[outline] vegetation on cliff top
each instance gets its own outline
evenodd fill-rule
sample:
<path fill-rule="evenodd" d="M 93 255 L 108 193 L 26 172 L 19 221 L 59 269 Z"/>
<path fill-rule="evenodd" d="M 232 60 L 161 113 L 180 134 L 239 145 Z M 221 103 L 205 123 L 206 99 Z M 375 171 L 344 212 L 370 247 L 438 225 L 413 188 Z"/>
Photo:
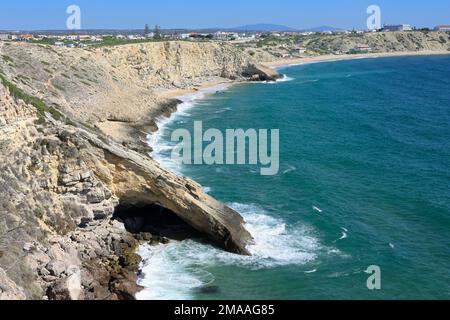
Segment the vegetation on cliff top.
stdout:
<path fill-rule="evenodd" d="M 6 79 L 4 75 L 0 73 L 0 80 L 3 85 L 9 89 L 11 95 L 17 99 L 24 101 L 25 103 L 33 105 L 41 116 L 45 117 L 46 112 L 47 113 L 51 114 L 54 119 L 59 120 L 65 117 L 56 108 L 47 106 L 42 100 L 36 97 L 29 95 L 19 88 L 14 84 Z"/>

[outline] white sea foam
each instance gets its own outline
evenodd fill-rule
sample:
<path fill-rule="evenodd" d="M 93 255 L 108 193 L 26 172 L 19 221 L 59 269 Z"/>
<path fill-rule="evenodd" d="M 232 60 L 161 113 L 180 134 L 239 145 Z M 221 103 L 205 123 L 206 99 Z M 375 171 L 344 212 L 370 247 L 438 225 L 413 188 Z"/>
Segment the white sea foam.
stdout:
<path fill-rule="evenodd" d="M 317 212 L 320 213 L 324 212 L 323 211 L 323 210 L 315 206 L 313 206 L 312 209 Z"/>
<path fill-rule="evenodd" d="M 283 174 L 287 174 L 289 173 L 297 170 L 297 168 L 293 166 L 289 165 L 288 164 L 288 169 L 284 170 L 283 173 Z"/>
<path fill-rule="evenodd" d="M 313 269 L 313 270 L 303 272 L 307 274 L 318 272 L 317 271 L 317 269 Z"/>
<path fill-rule="evenodd" d="M 296 79 L 293 78 L 283 74 L 283 77 L 280 79 L 278 79 L 274 81 L 262 81 L 258 83 L 267 84 L 276 84 L 282 82 L 286 82 L 291 81 Z"/>
<path fill-rule="evenodd" d="M 297 83 L 300 84 L 314 83 L 319 81 L 319 79 L 314 79 L 312 80 L 307 80 L 299 82 Z"/>
<path fill-rule="evenodd" d="M 142 275 L 137 283 L 145 288 L 135 296 L 139 300 L 170 300 L 168 299 L 179 300 L 190 299 L 192 294 L 191 289 L 202 286 L 203 282 L 201 277 L 195 272 L 191 273 L 187 264 L 188 262 L 181 257 L 177 257 L 179 243 L 174 243 L 167 245 L 161 245 L 152 247 L 148 246 L 140 246 L 138 253 L 143 259 L 141 271 Z"/>
<path fill-rule="evenodd" d="M 270 216 L 262 209 L 257 206 L 235 203 L 229 205 L 242 215 L 246 222 L 246 228 L 252 235 L 255 241 L 248 248 L 252 255 L 251 257 L 243 257 L 237 256 L 242 264 L 250 266 L 254 268 L 268 268 L 282 265 L 297 264 L 304 264 L 315 259 L 319 245 L 318 240 L 309 233 L 312 231 L 303 226 L 298 226 L 289 228 L 284 221 Z"/>
<path fill-rule="evenodd" d="M 343 240 L 348 238 L 348 229 L 347 229 L 343 227 L 340 229 L 342 230 L 342 234 L 340 238 L 337 240 Z"/>
<path fill-rule="evenodd" d="M 204 192 L 206 193 L 210 193 L 212 189 L 211 187 L 203 187 Z"/>
<path fill-rule="evenodd" d="M 311 230 L 303 226 L 287 227 L 283 220 L 269 216 L 265 211 L 257 206 L 233 203 L 229 206 L 241 213 L 246 221 L 246 227 L 253 236 L 255 241 L 247 247 L 253 256 L 242 256 L 225 252 L 210 245 L 190 240 L 152 247 L 148 246 L 140 246 L 139 254 L 144 259 L 142 265 L 142 275 L 138 283 L 146 288 L 137 295 L 137 299 L 191 299 L 196 289 L 213 284 L 215 280 L 213 275 L 207 270 L 211 267 L 222 265 L 237 266 L 254 270 L 290 265 L 304 265 L 316 258 L 321 247 L 317 239 L 311 234 Z"/>
<path fill-rule="evenodd" d="M 183 101 L 177 107 L 177 111 L 173 113 L 170 117 L 160 117 L 156 119 L 156 123 L 159 129 L 159 130 L 153 133 L 149 133 L 147 136 L 147 143 L 152 147 L 153 151 L 151 154 L 152 158 L 175 172 L 180 173 L 181 168 L 180 168 L 179 164 L 172 161 L 171 157 L 167 156 L 167 152 L 170 152 L 176 144 L 165 138 L 165 135 L 168 125 L 175 121 L 179 121 L 181 125 L 186 122 L 182 120 L 177 120 L 181 117 L 189 116 L 188 111 L 196 105 L 198 101 L 204 99 L 206 96 L 217 92 L 226 90 L 229 86 L 229 84 L 222 84 L 218 85 L 202 89 L 196 92 L 185 94 L 177 97 L 178 100 Z"/>
<path fill-rule="evenodd" d="M 348 236 L 346 232 L 342 232 L 342 236 L 338 239 L 341 240 L 343 240 L 347 238 Z"/>
<path fill-rule="evenodd" d="M 294 80 L 295 79 L 286 75 L 283 75 L 283 78 L 275 80 L 277 81 L 275 82 L 286 82 Z"/>

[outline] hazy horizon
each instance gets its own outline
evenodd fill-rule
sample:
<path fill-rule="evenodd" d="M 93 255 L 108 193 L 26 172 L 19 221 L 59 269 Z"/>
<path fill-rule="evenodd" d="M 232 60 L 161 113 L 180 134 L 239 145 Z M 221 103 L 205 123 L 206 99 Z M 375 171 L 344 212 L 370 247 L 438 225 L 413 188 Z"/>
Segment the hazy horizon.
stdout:
<path fill-rule="evenodd" d="M 293 0 L 265 1 L 249 0 L 242 4 L 236 0 L 230 0 L 225 3 L 194 0 L 187 3 L 181 0 L 143 2 L 139 1 L 115 2 L 111 3 L 105 0 L 89 1 L 85 0 L 57 1 L 46 0 L 41 1 L 23 0 L 0 4 L 0 30 L 64 30 L 68 15 L 65 11 L 69 5 L 77 5 L 81 8 L 82 18 L 82 29 L 112 29 L 119 30 L 142 29 L 145 24 L 152 26 L 158 24 L 164 29 L 202 29 L 231 28 L 244 25 L 263 24 L 272 24 L 281 25 L 301 30 L 325 25 L 343 29 L 365 29 L 367 17 L 366 8 L 373 4 L 380 5 L 382 12 L 382 24 L 409 24 L 419 27 L 433 27 L 440 24 L 450 24 L 450 2 L 442 0 L 431 0 L 426 3 L 415 1 L 399 0 L 394 3 L 386 0 L 374 1 L 356 1 L 344 0 L 340 1 L 320 0 L 313 3 Z"/>

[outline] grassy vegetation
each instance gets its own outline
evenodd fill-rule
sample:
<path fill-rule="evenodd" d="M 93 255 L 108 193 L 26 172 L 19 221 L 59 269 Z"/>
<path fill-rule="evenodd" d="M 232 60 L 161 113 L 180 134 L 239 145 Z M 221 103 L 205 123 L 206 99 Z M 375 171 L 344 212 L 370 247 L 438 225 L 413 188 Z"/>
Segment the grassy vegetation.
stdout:
<path fill-rule="evenodd" d="M 263 38 L 257 42 L 257 47 L 270 46 L 276 46 L 284 44 L 289 45 L 297 44 L 301 42 L 301 36 L 294 35 L 296 36 L 285 36 L 281 37 L 269 36 Z"/>
<path fill-rule="evenodd" d="M 59 111 L 52 107 L 47 106 L 42 100 L 36 97 L 29 95 L 19 88 L 14 84 L 7 80 L 4 75 L 0 74 L 0 80 L 3 85 L 8 88 L 12 96 L 25 102 L 25 103 L 33 105 L 37 110 L 40 116 L 44 118 L 46 113 L 49 113 L 53 118 L 57 120 L 62 120 L 63 116 Z"/>
<path fill-rule="evenodd" d="M 12 63 L 13 63 L 13 59 L 10 57 L 6 55 L 2 55 L 2 59 L 7 63 L 11 62 Z"/>
<path fill-rule="evenodd" d="M 96 47 L 113 46 L 131 44 L 142 43 L 153 42 L 157 42 L 166 41 L 163 39 L 144 39 L 138 40 L 122 39 L 118 39 L 112 36 L 104 36 L 102 42 L 94 43 L 89 43 L 92 47 Z"/>
<path fill-rule="evenodd" d="M 51 39 L 46 38 L 39 40 L 32 40 L 32 43 L 40 44 L 45 45 L 53 45 L 55 44 L 55 40 Z"/>

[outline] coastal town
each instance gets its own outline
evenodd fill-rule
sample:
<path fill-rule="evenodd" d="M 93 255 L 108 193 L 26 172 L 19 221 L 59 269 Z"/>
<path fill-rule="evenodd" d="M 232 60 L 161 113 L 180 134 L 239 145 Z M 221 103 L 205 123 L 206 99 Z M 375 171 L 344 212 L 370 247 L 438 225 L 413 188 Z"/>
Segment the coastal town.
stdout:
<path fill-rule="evenodd" d="M 318 35 L 360 34 L 378 32 L 450 31 L 450 24 L 446 25 L 438 25 L 433 28 L 425 28 L 419 29 L 408 24 L 399 24 L 395 25 L 384 25 L 381 29 L 373 31 L 363 30 L 328 29 L 320 30 L 296 31 L 278 31 L 274 30 L 270 31 L 248 30 L 225 31 L 219 30 L 194 31 L 184 30 L 162 30 L 158 25 L 151 31 L 147 24 L 142 31 L 136 30 L 123 31 L 119 30 L 109 30 L 99 31 L 95 30 L 87 31 L 80 30 L 74 31 L 43 32 L 0 31 L 0 41 L 17 41 L 38 43 L 60 47 L 74 48 L 79 47 L 98 46 L 156 41 L 182 40 L 189 41 L 226 41 L 236 43 L 255 43 L 270 38 L 297 37 Z M 366 45 L 361 45 L 354 48 L 356 52 L 372 50 Z M 300 47 L 296 49 L 298 53 L 304 53 L 305 49 Z"/>

